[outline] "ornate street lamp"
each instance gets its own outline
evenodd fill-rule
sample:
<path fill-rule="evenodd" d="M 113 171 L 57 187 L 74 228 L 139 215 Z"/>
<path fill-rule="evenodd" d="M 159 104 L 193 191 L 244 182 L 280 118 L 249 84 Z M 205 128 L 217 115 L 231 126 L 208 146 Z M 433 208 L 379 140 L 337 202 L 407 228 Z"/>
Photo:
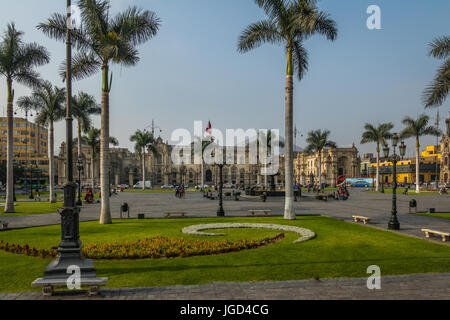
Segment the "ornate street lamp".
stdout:
<path fill-rule="evenodd" d="M 81 182 L 81 176 L 83 172 L 84 168 L 83 163 L 83 159 L 81 153 L 77 160 L 78 179 L 78 199 L 76 205 L 78 206 L 82 206 L 81 193 L 82 193 Z"/>
<path fill-rule="evenodd" d="M 218 164 L 219 170 L 219 175 L 220 179 L 219 184 L 219 208 L 217 212 L 217 216 L 220 217 L 224 217 L 225 215 L 223 207 L 223 170 L 224 164 Z"/>
<path fill-rule="evenodd" d="M 405 156 L 406 150 L 406 145 L 402 140 L 400 147 L 399 146 L 400 155 L 396 155 L 396 148 L 399 141 L 399 137 L 397 133 L 392 134 L 392 141 L 393 153 L 390 157 L 389 152 L 389 148 L 386 144 L 383 149 L 384 157 L 389 160 L 393 163 L 393 178 L 392 207 L 391 218 L 388 224 L 388 230 L 400 230 L 400 224 L 397 217 L 397 199 L 396 195 L 397 185 L 397 162 L 401 160 Z"/>
<path fill-rule="evenodd" d="M 32 286 L 42 286 L 44 295 L 52 295 L 54 286 L 64 286 L 74 273 L 79 275 L 81 286 L 88 284 L 90 287 L 90 295 L 97 294 L 100 285 L 106 285 L 107 278 L 96 278 L 96 271 L 92 260 L 85 259 L 82 250 L 82 244 L 80 240 L 79 227 L 79 218 L 80 208 L 75 205 L 76 187 L 73 181 L 73 129 L 72 106 L 72 52 L 71 31 L 70 26 L 72 21 L 71 12 L 71 0 L 67 0 L 66 5 L 67 14 L 66 39 L 66 155 L 66 172 L 67 182 L 64 188 L 64 203 L 59 212 L 61 216 L 61 241 L 57 250 L 58 254 L 55 260 L 50 263 L 45 270 L 44 277 L 36 280 L 32 283 Z"/>

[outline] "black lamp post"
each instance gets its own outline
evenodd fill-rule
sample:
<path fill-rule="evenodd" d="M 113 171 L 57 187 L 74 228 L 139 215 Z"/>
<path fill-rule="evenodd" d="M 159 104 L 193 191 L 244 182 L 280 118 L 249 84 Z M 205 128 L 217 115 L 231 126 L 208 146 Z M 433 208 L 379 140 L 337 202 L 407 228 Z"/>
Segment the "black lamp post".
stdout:
<path fill-rule="evenodd" d="M 78 199 L 76 205 L 78 206 L 82 206 L 81 193 L 82 193 L 81 182 L 81 176 L 83 172 L 83 168 L 84 169 L 82 156 L 80 155 L 77 160 L 78 179 Z"/>
<path fill-rule="evenodd" d="M 82 252 L 82 244 L 80 240 L 79 225 L 79 220 L 80 208 L 75 205 L 76 191 L 76 187 L 73 181 L 73 129 L 72 106 L 72 52 L 71 31 L 68 23 L 66 30 L 66 137 L 66 172 L 67 182 L 64 188 L 64 203 L 59 212 L 61 216 L 61 241 L 57 250 L 58 254 L 55 260 L 50 263 L 45 270 L 43 278 L 35 280 L 32 284 L 34 286 L 42 286 L 45 295 L 51 295 L 53 291 L 53 286 L 57 283 L 66 283 L 71 274 L 67 272 L 75 266 L 79 268 L 80 280 L 80 284 L 86 283 L 90 283 L 92 294 L 98 293 L 99 280 L 103 286 L 108 279 L 97 279 L 93 261 L 85 258 Z M 67 0 L 66 4 L 67 14 L 67 21 L 72 21 L 71 12 L 71 0 Z"/>
<path fill-rule="evenodd" d="M 224 164 L 218 164 L 219 170 L 219 175 L 220 179 L 219 182 L 219 208 L 217 212 L 217 216 L 220 217 L 224 217 L 225 215 L 223 207 L 223 170 Z"/>
<path fill-rule="evenodd" d="M 400 156 L 396 154 L 396 149 L 399 139 L 398 134 L 394 133 L 392 136 L 392 140 L 393 152 L 392 156 L 389 156 L 389 148 L 386 144 L 383 149 L 384 155 L 386 159 L 390 159 L 393 163 L 393 182 L 392 211 L 391 218 L 388 224 L 388 230 L 400 230 L 400 224 L 397 218 L 397 199 L 396 195 L 397 185 L 397 162 L 401 160 L 404 156 L 406 151 L 406 144 L 402 141 L 399 148 L 400 152 Z"/>

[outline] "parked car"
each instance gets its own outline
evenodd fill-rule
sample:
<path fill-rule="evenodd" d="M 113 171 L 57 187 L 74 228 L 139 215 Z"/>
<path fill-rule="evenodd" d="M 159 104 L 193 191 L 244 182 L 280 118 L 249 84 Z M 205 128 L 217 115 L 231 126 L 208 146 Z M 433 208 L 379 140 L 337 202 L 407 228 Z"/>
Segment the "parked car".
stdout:
<path fill-rule="evenodd" d="M 351 183 L 350 187 L 370 187 L 370 183 L 367 182 L 363 180 L 361 181 L 357 181 L 353 183 Z"/>
<path fill-rule="evenodd" d="M 176 187 L 174 185 L 170 184 L 168 185 L 164 185 L 160 188 L 163 189 L 173 189 Z"/>
<path fill-rule="evenodd" d="M 142 181 L 140 181 L 134 185 L 134 189 L 142 189 L 144 186 L 144 182 Z M 152 186 L 151 181 L 145 181 L 145 188 L 148 189 L 152 189 Z"/>

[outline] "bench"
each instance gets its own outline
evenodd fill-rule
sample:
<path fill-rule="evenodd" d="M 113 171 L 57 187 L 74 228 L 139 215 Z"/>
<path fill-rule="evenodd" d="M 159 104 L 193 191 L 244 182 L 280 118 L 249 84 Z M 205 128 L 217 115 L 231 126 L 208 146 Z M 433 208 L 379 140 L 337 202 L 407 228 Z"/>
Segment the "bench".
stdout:
<path fill-rule="evenodd" d="M 370 222 L 371 219 L 367 217 L 361 216 L 352 216 L 354 220 L 355 223 L 362 221 L 365 223 L 363 224 L 368 224 L 366 223 Z"/>
<path fill-rule="evenodd" d="M 432 234 L 436 235 L 440 235 L 442 237 L 442 241 L 445 242 L 449 239 L 450 239 L 450 233 L 447 233 L 434 230 L 427 229 L 423 229 L 420 231 L 425 232 L 427 238 L 430 238 Z"/>
<path fill-rule="evenodd" d="M 52 296 L 54 292 L 55 287 L 67 287 L 67 279 L 47 279 L 41 278 L 36 280 L 32 283 L 32 287 L 43 287 L 43 296 Z M 109 278 L 90 278 L 84 279 L 82 278 L 80 282 L 80 287 L 89 287 L 89 296 L 94 296 L 99 294 L 99 286 L 105 286 Z"/>
<path fill-rule="evenodd" d="M 254 217 L 255 213 L 263 213 L 267 216 L 268 214 L 272 212 L 272 210 L 248 210 L 248 213 L 253 215 Z"/>
<path fill-rule="evenodd" d="M 8 222 L 0 221 L 0 230 L 7 230 L 8 228 L 9 223 Z"/>
<path fill-rule="evenodd" d="M 173 215 L 181 215 L 183 217 L 185 216 L 185 212 L 166 212 L 165 215 L 166 213 L 166 218 L 167 218 Z"/>

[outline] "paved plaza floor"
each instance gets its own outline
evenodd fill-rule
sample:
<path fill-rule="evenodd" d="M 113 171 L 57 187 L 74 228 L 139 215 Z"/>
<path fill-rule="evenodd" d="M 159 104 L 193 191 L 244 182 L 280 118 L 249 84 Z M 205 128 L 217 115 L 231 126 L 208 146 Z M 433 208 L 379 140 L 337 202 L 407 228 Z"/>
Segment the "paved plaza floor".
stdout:
<path fill-rule="evenodd" d="M 381 289 L 368 290 L 367 285 L 367 278 L 339 279 L 302 280 L 273 282 L 248 282 L 244 283 L 230 282 L 215 282 L 204 285 L 119 289 L 103 289 L 98 297 L 88 297 L 87 292 L 82 291 L 74 292 L 57 292 L 51 297 L 43 297 L 41 292 L 12 293 L 0 294 L 0 300 L 71 300 L 76 299 L 83 300 L 87 299 L 106 300 L 420 300 L 450 300 L 450 274 L 419 274 L 415 275 L 386 276 L 381 278 Z"/>
<path fill-rule="evenodd" d="M 367 290 L 366 278 L 356 279 L 335 279 L 250 283 L 211 283 L 206 285 L 127 289 L 103 289 L 101 299 L 182 299 L 195 300 L 222 299 L 226 300 L 235 299 L 396 299 L 450 299 L 450 274 L 423 274 L 419 275 L 386 276 L 382 278 L 382 290 Z M 348 201 L 330 200 L 326 202 L 315 200 L 313 194 L 306 193 L 295 205 L 296 215 L 323 215 L 351 222 L 353 214 L 370 217 L 372 222 L 368 227 L 386 229 L 390 217 L 392 194 L 369 194 L 360 190 L 351 190 L 351 195 Z M 164 218 L 166 211 L 185 211 L 187 217 L 215 217 L 219 201 L 206 199 L 199 193 L 187 193 L 184 200 L 178 199 L 171 193 L 121 193 L 111 198 L 112 218 L 120 218 L 120 204 L 127 202 L 131 208 L 131 218 L 136 218 L 138 214 L 145 214 L 145 218 Z M 450 195 L 398 195 L 398 216 L 401 226 L 401 233 L 445 245 L 440 238 L 426 239 L 421 229 L 427 228 L 450 232 L 450 220 L 421 216 L 407 213 L 410 199 L 417 199 L 419 212 L 435 207 L 437 212 L 450 211 Z M 259 200 L 243 198 L 238 202 L 228 198 L 224 202 L 225 215 L 231 217 L 247 217 L 249 209 L 271 209 L 274 216 L 282 216 L 284 209 L 284 198 L 270 198 L 264 203 Z M 58 213 L 40 215 L 24 216 L 2 217 L 3 221 L 8 221 L 11 228 L 23 228 L 37 226 L 59 224 L 61 219 Z M 100 204 L 84 205 L 80 217 L 81 221 L 99 220 Z M 0 299 L 43 299 L 41 292 L 0 294 Z M 57 296 L 50 299 L 83 299 L 83 295 L 77 296 Z"/>

